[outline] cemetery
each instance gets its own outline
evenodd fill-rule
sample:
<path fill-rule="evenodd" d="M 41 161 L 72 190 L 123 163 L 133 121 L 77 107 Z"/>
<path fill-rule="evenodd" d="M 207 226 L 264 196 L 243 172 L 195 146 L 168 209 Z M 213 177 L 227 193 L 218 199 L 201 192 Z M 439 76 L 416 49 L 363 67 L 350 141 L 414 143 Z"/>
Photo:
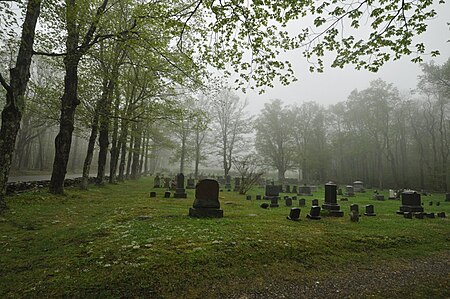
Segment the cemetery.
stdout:
<path fill-rule="evenodd" d="M 365 193 L 357 192 L 345 202 L 337 194 L 337 185 L 330 182 L 316 186 L 314 197 L 298 198 L 284 192 L 278 185 L 256 186 L 245 195 L 225 189 L 221 191 L 216 179 L 205 179 L 198 181 L 194 189 L 187 189 L 182 182 L 183 176 L 179 174 L 175 192 L 157 186 L 158 178 L 148 177 L 118 185 L 93 186 L 88 194 L 75 188 L 67 188 L 67 196 L 56 197 L 38 188 L 11 196 L 8 203 L 14 212 L 0 216 L 1 281 L 1 297 L 13 297 L 16 292 L 28 297 L 42 297 L 45 293 L 55 297 L 94 297 L 99 294 L 111 297 L 138 297 L 149 294 L 153 297 L 232 298 L 252 297 L 264 290 L 268 297 L 277 298 L 277 294 L 295 294 L 299 297 L 312 297 L 330 294 L 329 284 L 341 286 L 344 280 L 354 281 L 367 280 L 367 286 L 359 283 L 358 296 L 380 296 L 379 289 L 384 280 L 375 278 L 382 273 L 390 280 L 401 277 L 403 284 L 382 288 L 382 297 L 406 297 L 413 290 L 417 297 L 445 298 L 448 294 L 448 247 L 450 203 L 444 194 L 423 195 L 407 189 L 399 200 L 380 201 L 372 198 L 373 190 L 367 189 Z M 421 280 L 407 273 L 416 266 L 427 279 Z M 338 296 L 353 296 L 353 289 L 341 287 Z M 389 197 L 389 190 L 376 190 L 380 194 Z M 370 260 L 366 255 L 370 249 Z"/>

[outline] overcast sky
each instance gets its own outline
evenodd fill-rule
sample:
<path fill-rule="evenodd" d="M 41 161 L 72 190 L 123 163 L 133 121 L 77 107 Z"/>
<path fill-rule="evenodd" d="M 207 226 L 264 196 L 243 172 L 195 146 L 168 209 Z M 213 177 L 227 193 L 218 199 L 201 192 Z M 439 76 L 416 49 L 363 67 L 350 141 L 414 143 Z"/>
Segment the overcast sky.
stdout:
<path fill-rule="evenodd" d="M 248 110 L 253 114 L 257 114 L 268 100 L 277 98 L 288 104 L 299 103 L 307 101 L 314 101 L 326 106 L 345 100 L 352 90 L 356 89 L 361 90 L 368 87 L 370 81 L 381 78 L 387 82 L 392 83 L 402 92 L 408 92 L 416 87 L 418 77 L 421 73 L 420 65 L 410 62 L 411 57 L 404 57 L 397 61 L 392 61 L 386 64 L 376 73 L 363 70 L 357 71 L 350 65 L 342 69 L 334 69 L 326 66 L 324 73 L 309 73 L 309 66 L 299 52 L 291 53 L 289 58 L 293 65 L 298 81 L 288 86 L 278 85 L 271 89 L 267 88 L 265 94 L 259 95 L 255 92 L 249 91 L 245 94 L 239 93 L 241 98 L 248 98 L 249 102 Z M 429 22 L 428 31 L 422 35 L 419 40 L 425 42 L 428 51 L 439 49 L 441 56 L 430 58 L 424 57 L 425 61 L 433 60 L 439 64 L 443 64 L 450 56 L 450 29 L 446 22 L 450 22 L 450 5 L 448 2 L 442 5 L 438 5 L 436 9 L 438 13 L 437 17 Z"/>

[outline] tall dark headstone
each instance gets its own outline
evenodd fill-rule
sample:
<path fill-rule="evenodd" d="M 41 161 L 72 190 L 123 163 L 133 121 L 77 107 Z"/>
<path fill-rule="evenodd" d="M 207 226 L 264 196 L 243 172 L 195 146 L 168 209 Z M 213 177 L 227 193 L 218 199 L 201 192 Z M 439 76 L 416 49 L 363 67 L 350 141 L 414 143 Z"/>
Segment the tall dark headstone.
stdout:
<path fill-rule="evenodd" d="M 159 176 L 157 174 L 154 179 L 154 188 L 160 188 L 161 186 L 161 181 Z"/>
<path fill-rule="evenodd" d="M 323 205 L 322 204 L 322 208 L 329 211 L 329 216 L 342 217 L 343 215 L 343 211 L 340 211 L 340 207 L 337 203 L 337 185 L 333 183 L 329 183 L 325 184 L 325 201 Z"/>
<path fill-rule="evenodd" d="M 241 184 L 241 179 L 237 177 L 235 177 L 234 182 L 234 191 L 237 192 L 240 190 Z"/>
<path fill-rule="evenodd" d="M 189 217 L 208 218 L 219 218 L 223 217 L 223 210 L 220 209 L 219 194 L 219 183 L 215 180 L 210 179 L 206 179 L 199 182 L 196 187 L 195 196 L 193 207 L 189 209 Z"/>
<path fill-rule="evenodd" d="M 187 198 L 187 195 L 185 191 L 184 184 L 184 177 L 183 173 L 180 173 L 177 175 L 176 190 L 174 194 L 174 198 Z"/>
<path fill-rule="evenodd" d="M 406 212 L 413 212 L 411 213 L 423 212 L 424 210 L 421 204 L 421 196 L 418 192 L 411 190 L 406 190 L 401 193 L 401 198 L 402 204 L 400 207 L 399 211 L 397 211 L 397 214 L 403 214 Z"/>

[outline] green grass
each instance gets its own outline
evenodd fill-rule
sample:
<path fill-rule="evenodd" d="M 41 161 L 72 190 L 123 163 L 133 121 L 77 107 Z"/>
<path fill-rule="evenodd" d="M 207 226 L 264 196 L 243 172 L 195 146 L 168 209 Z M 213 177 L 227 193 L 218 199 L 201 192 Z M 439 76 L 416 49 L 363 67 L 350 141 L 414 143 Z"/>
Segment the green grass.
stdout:
<path fill-rule="evenodd" d="M 263 194 L 263 190 L 256 188 L 249 193 L 254 198 L 250 201 L 234 192 L 220 192 L 220 198 L 224 219 L 192 219 L 187 216 L 194 197 L 194 190 L 188 190 L 188 199 L 163 199 L 163 189 L 158 189 L 158 198 L 148 197 L 152 181 L 151 177 L 122 184 L 99 187 L 92 186 L 88 192 L 68 188 L 65 196 L 56 196 L 43 192 L 29 192 L 7 198 L 10 209 L 0 219 L 0 297 L 128 297 L 165 298 L 224 297 L 244 290 L 261 288 L 268 281 L 296 281 L 311 282 L 318 277 L 332 275 L 336 269 L 371 268 L 383 264 L 448 254 L 450 242 L 450 230 L 449 219 L 407 219 L 395 214 L 401 204 L 398 200 L 375 201 L 371 199 L 371 191 L 349 198 L 349 202 L 339 202 L 346 216 L 340 218 L 325 217 L 318 221 L 306 220 L 312 198 L 318 198 L 323 203 L 323 187 L 312 197 L 307 197 L 307 207 L 301 209 L 301 222 L 286 221 L 290 209 L 280 200 L 280 207 L 266 210 L 259 207 L 262 202 L 254 200 L 256 194 Z M 426 212 L 450 212 L 450 202 L 444 202 L 444 194 L 422 197 Z M 371 203 L 375 205 L 376 217 L 362 217 L 359 223 L 350 222 L 348 215 L 349 205 L 358 202 L 362 213 L 365 205 Z M 433 289 L 437 296 L 447 294 L 445 288 L 435 290 L 431 285 L 419 287 L 417 293 Z M 428 206 L 429 201 L 440 202 L 440 206 Z"/>

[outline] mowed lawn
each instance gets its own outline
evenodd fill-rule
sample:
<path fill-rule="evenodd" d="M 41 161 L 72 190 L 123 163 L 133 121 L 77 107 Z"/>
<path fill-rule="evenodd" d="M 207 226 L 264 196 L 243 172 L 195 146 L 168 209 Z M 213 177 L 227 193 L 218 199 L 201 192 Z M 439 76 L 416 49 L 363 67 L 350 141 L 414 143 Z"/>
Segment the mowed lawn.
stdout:
<path fill-rule="evenodd" d="M 164 189 L 153 189 L 153 178 L 146 177 L 136 181 L 100 187 L 91 186 L 87 192 L 68 187 L 65 196 L 53 196 L 42 190 L 11 196 L 7 200 L 10 209 L 0 217 L 0 298 L 18 297 L 31 298 L 53 297 L 92 298 L 141 297 L 146 298 L 213 298 L 234 296 L 245 291 L 263 289 L 268 283 L 274 285 L 287 282 L 308 284 L 341 273 L 363 269 L 374 269 L 380 266 L 413 263 L 416 259 L 448 256 L 450 247 L 450 202 L 445 202 L 444 193 L 423 197 L 425 212 L 445 212 L 448 218 L 424 219 L 406 219 L 394 213 L 400 208 L 400 200 L 375 201 L 371 199 L 373 189 L 350 198 L 348 202 L 338 201 L 346 215 L 341 218 L 326 217 L 316 221 L 306 219 L 313 197 L 323 203 L 323 186 L 311 197 L 306 197 L 307 206 L 302 208 L 300 222 L 286 220 L 290 210 L 281 199 L 279 208 L 261 209 L 260 204 L 265 200 L 255 201 L 255 195 L 265 193 L 261 187 L 248 192 L 253 196 L 250 201 L 235 192 L 220 192 L 220 201 L 225 217 L 220 219 L 194 219 L 187 216 L 194 199 L 194 190 L 187 190 L 188 199 L 163 198 Z M 435 298 L 448 296 L 449 280 L 437 282 L 421 280 L 419 275 L 414 295 L 426 297 L 432 293 Z M 375 204 L 376 217 L 362 216 L 358 223 L 350 222 L 348 214 L 351 203 L 358 203 L 362 214 L 366 204 Z M 157 191 L 157 198 L 149 198 L 149 191 Z M 399 282 L 399 294 L 406 293 Z M 387 198 L 387 190 L 381 192 Z M 296 200 L 292 206 L 299 206 Z"/>

